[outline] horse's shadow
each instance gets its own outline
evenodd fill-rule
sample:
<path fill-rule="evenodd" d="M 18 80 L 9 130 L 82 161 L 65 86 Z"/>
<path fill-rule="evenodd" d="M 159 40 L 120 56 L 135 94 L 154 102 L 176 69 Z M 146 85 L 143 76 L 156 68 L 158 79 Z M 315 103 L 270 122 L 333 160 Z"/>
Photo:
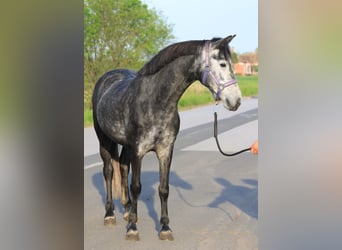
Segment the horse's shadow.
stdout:
<path fill-rule="evenodd" d="M 253 187 L 249 187 L 234 185 L 225 179 L 219 177 L 214 180 L 223 187 L 221 194 L 206 206 L 216 208 L 222 203 L 229 202 L 237 207 L 250 216 L 257 219 L 258 217 L 258 181 L 251 179 L 244 179 L 241 181 Z M 154 201 L 155 193 L 159 189 L 155 187 L 155 184 L 159 184 L 159 171 L 142 171 L 141 177 L 142 187 L 142 191 L 138 201 L 143 201 L 147 208 L 149 216 L 154 220 L 156 232 L 160 229 L 160 224 L 157 211 L 154 206 Z M 92 176 L 93 185 L 96 187 L 104 205 L 106 204 L 106 194 L 104 186 L 103 176 L 102 172 L 98 172 Z M 187 190 L 193 189 L 192 185 L 182 179 L 172 170 L 170 173 L 170 185 Z M 120 203 L 120 200 L 115 200 L 114 203 L 119 212 L 123 214 L 124 212 L 123 208 Z"/>
<path fill-rule="evenodd" d="M 247 184 L 253 186 L 251 188 L 243 186 L 235 185 L 225 179 L 221 178 L 215 178 L 215 181 L 224 187 L 219 196 L 215 198 L 212 202 L 207 205 L 210 207 L 218 207 L 221 203 L 229 202 L 236 206 L 240 209 L 245 213 L 254 218 L 258 219 L 258 181 L 251 179 L 243 179 L 242 181 Z"/>
<path fill-rule="evenodd" d="M 142 171 L 141 175 L 142 191 L 138 201 L 144 202 L 148 210 L 149 216 L 154 220 L 155 224 L 155 229 L 158 231 L 160 228 L 160 224 L 157 211 L 154 206 L 154 201 L 155 193 L 159 189 L 154 186 L 157 182 L 159 184 L 159 171 Z M 102 172 L 97 172 L 99 173 L 94 174 L 92 178 L 93 185 L 95 186 L 98 191 L 99 195 L 102 197 L 102 201 L 105 206 L 106 202 L 106 194 L 104 185 L 103 176 Z M 178 176 L 175 172 L 171 171 L 169 181 L 170 179 L 170 185 L 181 188 L 187 190 L 192 190 L 192 185 L 186 182 Z M 115 205 L 116 209 L 119 209 L 119 212 L 123 214 L 124 210 L 121 204 L 120 205 L 120 200 L 114 200 Z M 130 175 L 129 178 L 130 181 Z"/>

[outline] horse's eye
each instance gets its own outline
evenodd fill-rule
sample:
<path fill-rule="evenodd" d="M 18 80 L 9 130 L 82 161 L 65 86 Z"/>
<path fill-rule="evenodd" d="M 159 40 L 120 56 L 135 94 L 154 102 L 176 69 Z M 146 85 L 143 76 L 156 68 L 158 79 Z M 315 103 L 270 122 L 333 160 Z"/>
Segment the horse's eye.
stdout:
<path fill-rule="evenodd" d="M 225 63 L 221 63 L 220 66 L 222 67 L 226 67 L 226 64 Z"/>

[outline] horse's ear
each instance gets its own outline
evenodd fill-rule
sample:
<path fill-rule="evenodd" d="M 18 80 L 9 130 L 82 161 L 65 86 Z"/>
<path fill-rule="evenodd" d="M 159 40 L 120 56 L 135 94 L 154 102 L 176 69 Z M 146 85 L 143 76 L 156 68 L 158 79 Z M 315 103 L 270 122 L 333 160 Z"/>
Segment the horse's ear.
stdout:
<path fill-rule="evenodd" d="M 235 33 L 234 35 L 230 35 L 225 38 L 219 40 L 213 43 L 213 47 L 218 48 L 216 49 L 224 48 L 222 47 L 226 46 L 226 44 L 229 44 L 236 35 Z"/>

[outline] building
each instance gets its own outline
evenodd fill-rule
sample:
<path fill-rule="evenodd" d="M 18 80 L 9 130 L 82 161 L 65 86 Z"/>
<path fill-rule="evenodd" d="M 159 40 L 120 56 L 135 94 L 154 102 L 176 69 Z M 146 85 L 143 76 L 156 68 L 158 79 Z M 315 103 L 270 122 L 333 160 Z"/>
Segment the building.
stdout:
<path fill-rule="evenodd" d="M 256 64 L 248 63 L 239 62 L 234 64 L 234 70 L 235 74 L 244 76 L 247 75 L 257 75 L 258 73 L 258 65 L 259 64 L 255 63 Z"/>

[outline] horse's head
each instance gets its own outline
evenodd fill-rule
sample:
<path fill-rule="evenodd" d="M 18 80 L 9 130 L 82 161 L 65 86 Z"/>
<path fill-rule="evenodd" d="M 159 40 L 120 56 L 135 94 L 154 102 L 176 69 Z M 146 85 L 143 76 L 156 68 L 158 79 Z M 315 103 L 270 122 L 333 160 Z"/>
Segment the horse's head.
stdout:
<path fill-rule="evenodd" d="M 233 67 L 231 60 L 231 56 L 228 44 L 235 36 L 229 36 L 223 39 L 214 39 L 210 41 L 206 41 L 205 45 L 201 54 L 201 70 L 202 76 L 201 80 L 202 84 L 209 88 L 212 93 L 217 101 L 222 100 L 225 107 L 230 110 L 234 111 L 237 110 L 240 105 L 241 101 L 241 92 L 234 74 Z"/>

